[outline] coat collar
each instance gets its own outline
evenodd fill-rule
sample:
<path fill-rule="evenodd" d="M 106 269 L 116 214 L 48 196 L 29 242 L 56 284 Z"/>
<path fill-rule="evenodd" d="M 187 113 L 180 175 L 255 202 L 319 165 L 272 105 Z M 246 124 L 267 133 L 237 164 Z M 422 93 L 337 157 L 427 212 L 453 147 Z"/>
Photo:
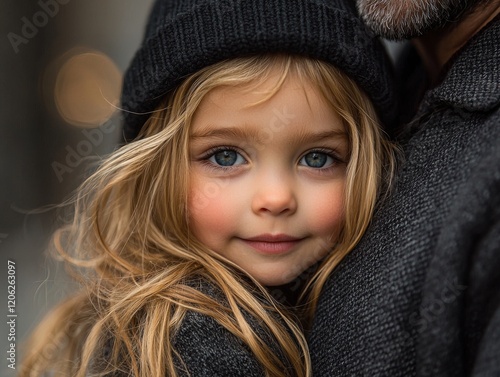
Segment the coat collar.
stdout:
<path fill-rule="evenodd" d="M 428 92 L 427 97 L 429 103 L 439 103 L 446 104 L 469 111 L 490 111 L 500 105 L 500 18 L 498 16 L 470 40 L 451 60 L 447 66 L 449 67 L 445 74 L 444 78 L 438 86 Z"/>

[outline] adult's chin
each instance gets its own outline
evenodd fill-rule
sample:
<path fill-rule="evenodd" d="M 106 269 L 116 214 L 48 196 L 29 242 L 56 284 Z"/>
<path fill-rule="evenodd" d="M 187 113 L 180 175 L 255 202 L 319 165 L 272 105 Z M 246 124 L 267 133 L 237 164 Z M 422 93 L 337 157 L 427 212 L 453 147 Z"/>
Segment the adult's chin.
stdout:
<path fill-rule="evenodd" d="M 403 1 L 399 0 L 356 0 L 358 10 L 365 23 L 378 35 L 391 40 L 402 40 L 415 38 L 437 29 L 444 28 L 458 21 L 465 15 L 474 9 L 480 4 L 492 0 L 407 0 Z"/>

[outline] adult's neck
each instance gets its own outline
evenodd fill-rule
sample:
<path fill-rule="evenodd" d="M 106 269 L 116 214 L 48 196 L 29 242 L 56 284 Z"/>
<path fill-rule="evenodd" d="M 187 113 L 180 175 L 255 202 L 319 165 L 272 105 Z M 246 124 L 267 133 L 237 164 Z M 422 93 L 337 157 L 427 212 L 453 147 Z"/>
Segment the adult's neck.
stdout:
<path fill-rule="evenodd" d="M 469 39 L 471 38 L 484 27 L 500 13 L 500 1 L 494 0 L 470 13 L 461 20 L 442 29 L 435 30 L 412 40 L 423 61 L 432 84 L 436 82 L 440 75 L 441 70 L 451 57 L 466 44 Z"/>

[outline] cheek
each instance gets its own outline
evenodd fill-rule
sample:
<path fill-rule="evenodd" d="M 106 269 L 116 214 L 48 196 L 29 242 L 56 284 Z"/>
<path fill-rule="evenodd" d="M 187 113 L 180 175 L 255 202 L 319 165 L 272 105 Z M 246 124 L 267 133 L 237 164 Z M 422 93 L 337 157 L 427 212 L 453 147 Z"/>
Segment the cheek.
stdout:
<path fill-rule="evenodd" d="M 309 223 L 315 233 L 320 236 L 329 237 L 333 234 L 337 236 L 344 222 L 344 184 L 336 184 L 331 187 L 326 187 L 314 193 L 314 195 L 310 196 L 311 200 L 307 204 L 307 208 Z"/>
<path fill-rule="evenodd" d="M 232 197 L 226 194 L 223 185 L 207 180 L 199 179 L 193 181 L 190 186 L 188 201 L 188 210 L 191 230 L 199 240 L 206 243 L 210 246 L 214 247 L 213 243 L 218 233 L 219 234 L 229 233 L 234 226 L 235 218 L 233 213 L 236 206 Z"/>

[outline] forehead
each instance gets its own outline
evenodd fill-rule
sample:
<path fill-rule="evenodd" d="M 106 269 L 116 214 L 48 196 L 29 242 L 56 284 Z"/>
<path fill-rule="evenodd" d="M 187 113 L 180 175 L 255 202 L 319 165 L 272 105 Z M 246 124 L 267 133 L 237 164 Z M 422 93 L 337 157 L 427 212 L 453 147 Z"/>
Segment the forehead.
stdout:
<path fill-rule="evenodd" d="M 305 132 L 309 130 L 325 131 L 334 128 L 343 131 L 342 123 L 333 108 L 325 99 L 316 85 L 303 78 L 299 78 L 296 74 L 290 74 L 280 83 L 281 75 L 277 72 L 273 72 L 265 82 L 255 81 L 243 85 L 229 86 L 221 86 L 211 90 L 203 99 L 194 114 L 191 132 L 196 133 L 210 127 L 237 127 L 241 126 L 258 128 L 267 127 L 277 127 L 285 125 L 295 124 Z"/>

